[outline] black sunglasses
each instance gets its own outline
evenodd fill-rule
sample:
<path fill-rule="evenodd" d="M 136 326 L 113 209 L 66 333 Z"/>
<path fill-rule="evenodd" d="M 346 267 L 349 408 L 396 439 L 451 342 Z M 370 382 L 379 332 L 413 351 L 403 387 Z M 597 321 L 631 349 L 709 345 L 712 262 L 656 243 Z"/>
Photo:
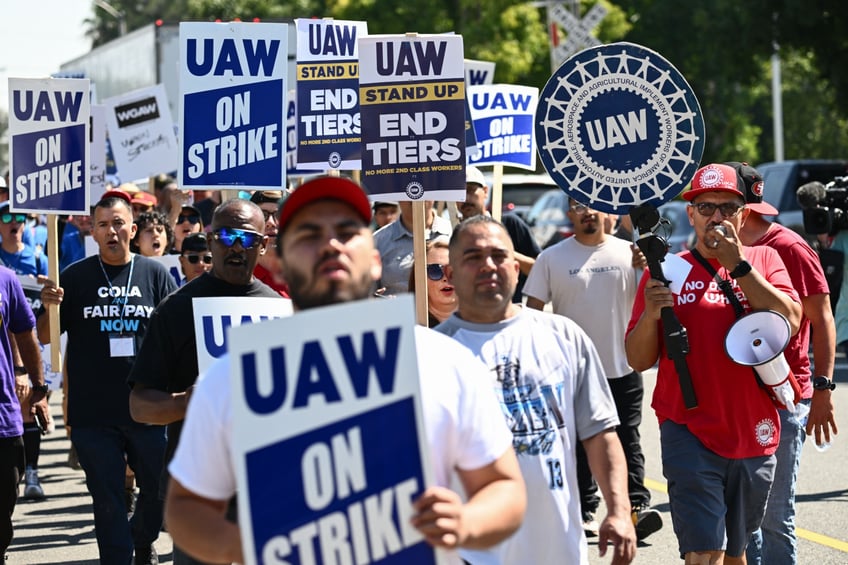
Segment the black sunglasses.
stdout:
<path fill-rule="evenodd" d="M 4 224 L 9 224 L 13 222 L 21 223 L 25 223 L 26 219 L 26 215 L 24 214 L 3 213 L 0 217 L 0 221 Z"/>
<path fill-rule="evenodd" d="M 222 243 L 227 247 L 233 247 L 238 240 L 241 244 L 245 249 L 254 247 L 260 244 L 264 235 L 257 232 L 233 228 L 223 227 L 214 231 L 212 235 L 214 239 Z"/>
<path fill-rule="evenodd" d="M 210 254 L 201 255 L 195 254 L 188 254 L 184 256 L 190 264 L 197 264 L 202 260 L 203 263 L 207 265 L 212 264 L 212 255 Z"/>
<path fill-rule="evenodd" d="M 427 277 L 431 280 L 435 281 L 439 281 L 446 277 L 444 270 L 443 265 L 435 263 L 433 264 L 427 264 Z"/>
<path fill-rule="evenodd" d="M 702 215 L 708 217 L 712 217 L 717 209 L 718 209 L 723 217 L 733 217 L 739 213 L 745 206 L 732 202 L 717 204 L 709 202 L 698 202 L 690 204 Z"/>
<path fill-rule="evenodd" d="M 193 225 L 200 223 L 201 219 L 200 215 L 193 214 L 191 215 L 180 215 L 178 219 L 178 223 L 188 222 Z"/>

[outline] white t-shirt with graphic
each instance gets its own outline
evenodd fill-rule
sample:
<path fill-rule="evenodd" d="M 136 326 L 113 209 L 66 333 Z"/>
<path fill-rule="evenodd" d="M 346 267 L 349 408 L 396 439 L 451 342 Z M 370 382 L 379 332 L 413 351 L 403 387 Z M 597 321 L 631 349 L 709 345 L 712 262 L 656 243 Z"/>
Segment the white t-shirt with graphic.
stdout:
<path fill-rule="evenodd" d="M 582 244 L 572 237 L 546 249 L 537 258 L 523 289 L 524 295 L 551 303 L 553 312 L 574 320 L 591 338 L 600 356 L 607 378 L 619 378 L 631 373 L 633 369 L 628 365 L 624 345 L 625 331 L 630 319 L 638 283 L 637 270 L 632 267 L 632 253 L 629 242 L 610 236 L 601 245 L 589 246 Z"/>
<path fill-rule="evenodd" d="M 455 468 L 468 470 L 479 469 L 497 460 L 511 447 L 512 435 L 506 424 L 496 425 L 503 420 L 497 399 L 488 385 L 486 368 L 465 348 L 454 341 L 429 329 L 415 326 L 415 339 L 419 369 L 422 407 L 431 462 L 435 472 L 436 486 L 450 487 Z M 229 371 L 229 356 L 224 354 L 206 373 L 202 374 L 192 395 L 179 444 L 169 467 L 170 474 L 187 489 L 203 497 L 215 500 L 228 500 L 235 494 L 237 486 L 234 454 L 232 448 L 233 421 L 232 390 Z M 446 552 L 448 563 L 457 564 L 462 563 L 455 552 Z"/>
<path fill-rule="evenodd" d="M 576 468 L 575 443 L 617 426 L 619 422 L 612 397 L 597 353 L 590 339 L 573 321 L 558 315 L 523 308 L 519 315 L 495 324 L 475 324 L 464 321 L 455 314 L 436 328 L 469 348 L 489 369 L 489 383 L 498 394 L 505 419 L 513 434 L 513 443 L 527 488 L 528 504 L 524 522 L 518 532 L 500 545 L 486 552 L 461 551 L 461 555 L 471 563 L 536 564 L 551 563 L 588 564 L 587 545 L 582 526 Z"/>

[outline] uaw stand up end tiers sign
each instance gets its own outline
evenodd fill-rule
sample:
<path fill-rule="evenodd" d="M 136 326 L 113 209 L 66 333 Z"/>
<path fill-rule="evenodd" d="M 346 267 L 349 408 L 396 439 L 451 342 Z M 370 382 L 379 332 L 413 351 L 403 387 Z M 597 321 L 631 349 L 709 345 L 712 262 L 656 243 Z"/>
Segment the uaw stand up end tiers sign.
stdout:
<path fill-rule="evenodd" d="M 683 76 L 666 60 L 657 53 L 635 44 L 617 43 L 587 49 L 566 60 L 550 79 L 541 94 L 536 114 L 535 131 L 542 162 L 553 179 L 571 197 L 600 211 L 621 214 L 638 205 L 647 204 L 658 206 L 676 196 L 688 183 L 699 165 L 705 142 L 704 124 L 697 99 Z"/>

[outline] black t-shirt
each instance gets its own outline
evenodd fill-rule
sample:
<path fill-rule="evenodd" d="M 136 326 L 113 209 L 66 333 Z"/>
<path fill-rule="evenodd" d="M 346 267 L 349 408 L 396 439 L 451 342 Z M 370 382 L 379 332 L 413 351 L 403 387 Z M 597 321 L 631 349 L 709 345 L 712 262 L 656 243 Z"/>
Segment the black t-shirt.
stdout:
<path fill-rule="evenodd" d="M 158 303 L 177 288 L 175 281 L 162 264 L 135 254 L 131 262 L 121 266 L 113 266 L 101 262 L 99 256 L 88 257 L 69 266 L 63 271 L 60 283 L 65 292 L 60 310 L 61 329 L 68 334 L 66 354 L 68 377 L 68 424 L 75 426 L 122 426 L 135 424 L 129 414 L 129 389 L 125 381 L 134 361 L 135 355 L 121 356 L 113 355 L 113 347 L 138 354 L 151 314 Z"/>
<path fill-rule="evenodd" d="M 528 225 L 518 216 L 512 213 L 509 213 L 502 216 L 501 222 L 506 229 L 512 241 L 515 251 L 535 259 L 541 252 L 541 250 L 533 237 Z M 524 273 L 519 273 L 518 282 L 513 298 L 513 302 L 521 302 L 523 289 L 527 277 Z"/>
<path fill-rule="evenodd" d="M 141 346 L 140 352 L 127 380 L 131 386 L 137 383 L 145 387 L 166 392 L 183 392 L 194 384 L 198 376 L 197 351 L 192 300 L 196 297 L 262 297 L 281 298 L 279 294 L 256 278 L 249 285 L 232 285 L 208 273 L 204 273 L 169 296 L 158 306 L 151 317 L 149 330 Z M 178 441 L 182 426 L 182 420 L 168 425 L 168 446 L 165 460 L 170 460 Z"/>

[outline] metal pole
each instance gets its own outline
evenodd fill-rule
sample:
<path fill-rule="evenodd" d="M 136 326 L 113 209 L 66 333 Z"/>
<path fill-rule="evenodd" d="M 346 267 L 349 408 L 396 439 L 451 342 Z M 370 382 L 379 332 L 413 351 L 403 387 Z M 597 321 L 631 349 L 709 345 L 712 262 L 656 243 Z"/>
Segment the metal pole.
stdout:
<path fill-rule="evenodd" d="M 783 125 L 782 92 L 781 61 L 779 54 L 779 48 L 775 42 L 774 48 L 774 52 L 771 58 L 772 84 L 773 121 L 774 137 L 774 161 L 779 162 L 784 161 L 784 138 Z"/>

